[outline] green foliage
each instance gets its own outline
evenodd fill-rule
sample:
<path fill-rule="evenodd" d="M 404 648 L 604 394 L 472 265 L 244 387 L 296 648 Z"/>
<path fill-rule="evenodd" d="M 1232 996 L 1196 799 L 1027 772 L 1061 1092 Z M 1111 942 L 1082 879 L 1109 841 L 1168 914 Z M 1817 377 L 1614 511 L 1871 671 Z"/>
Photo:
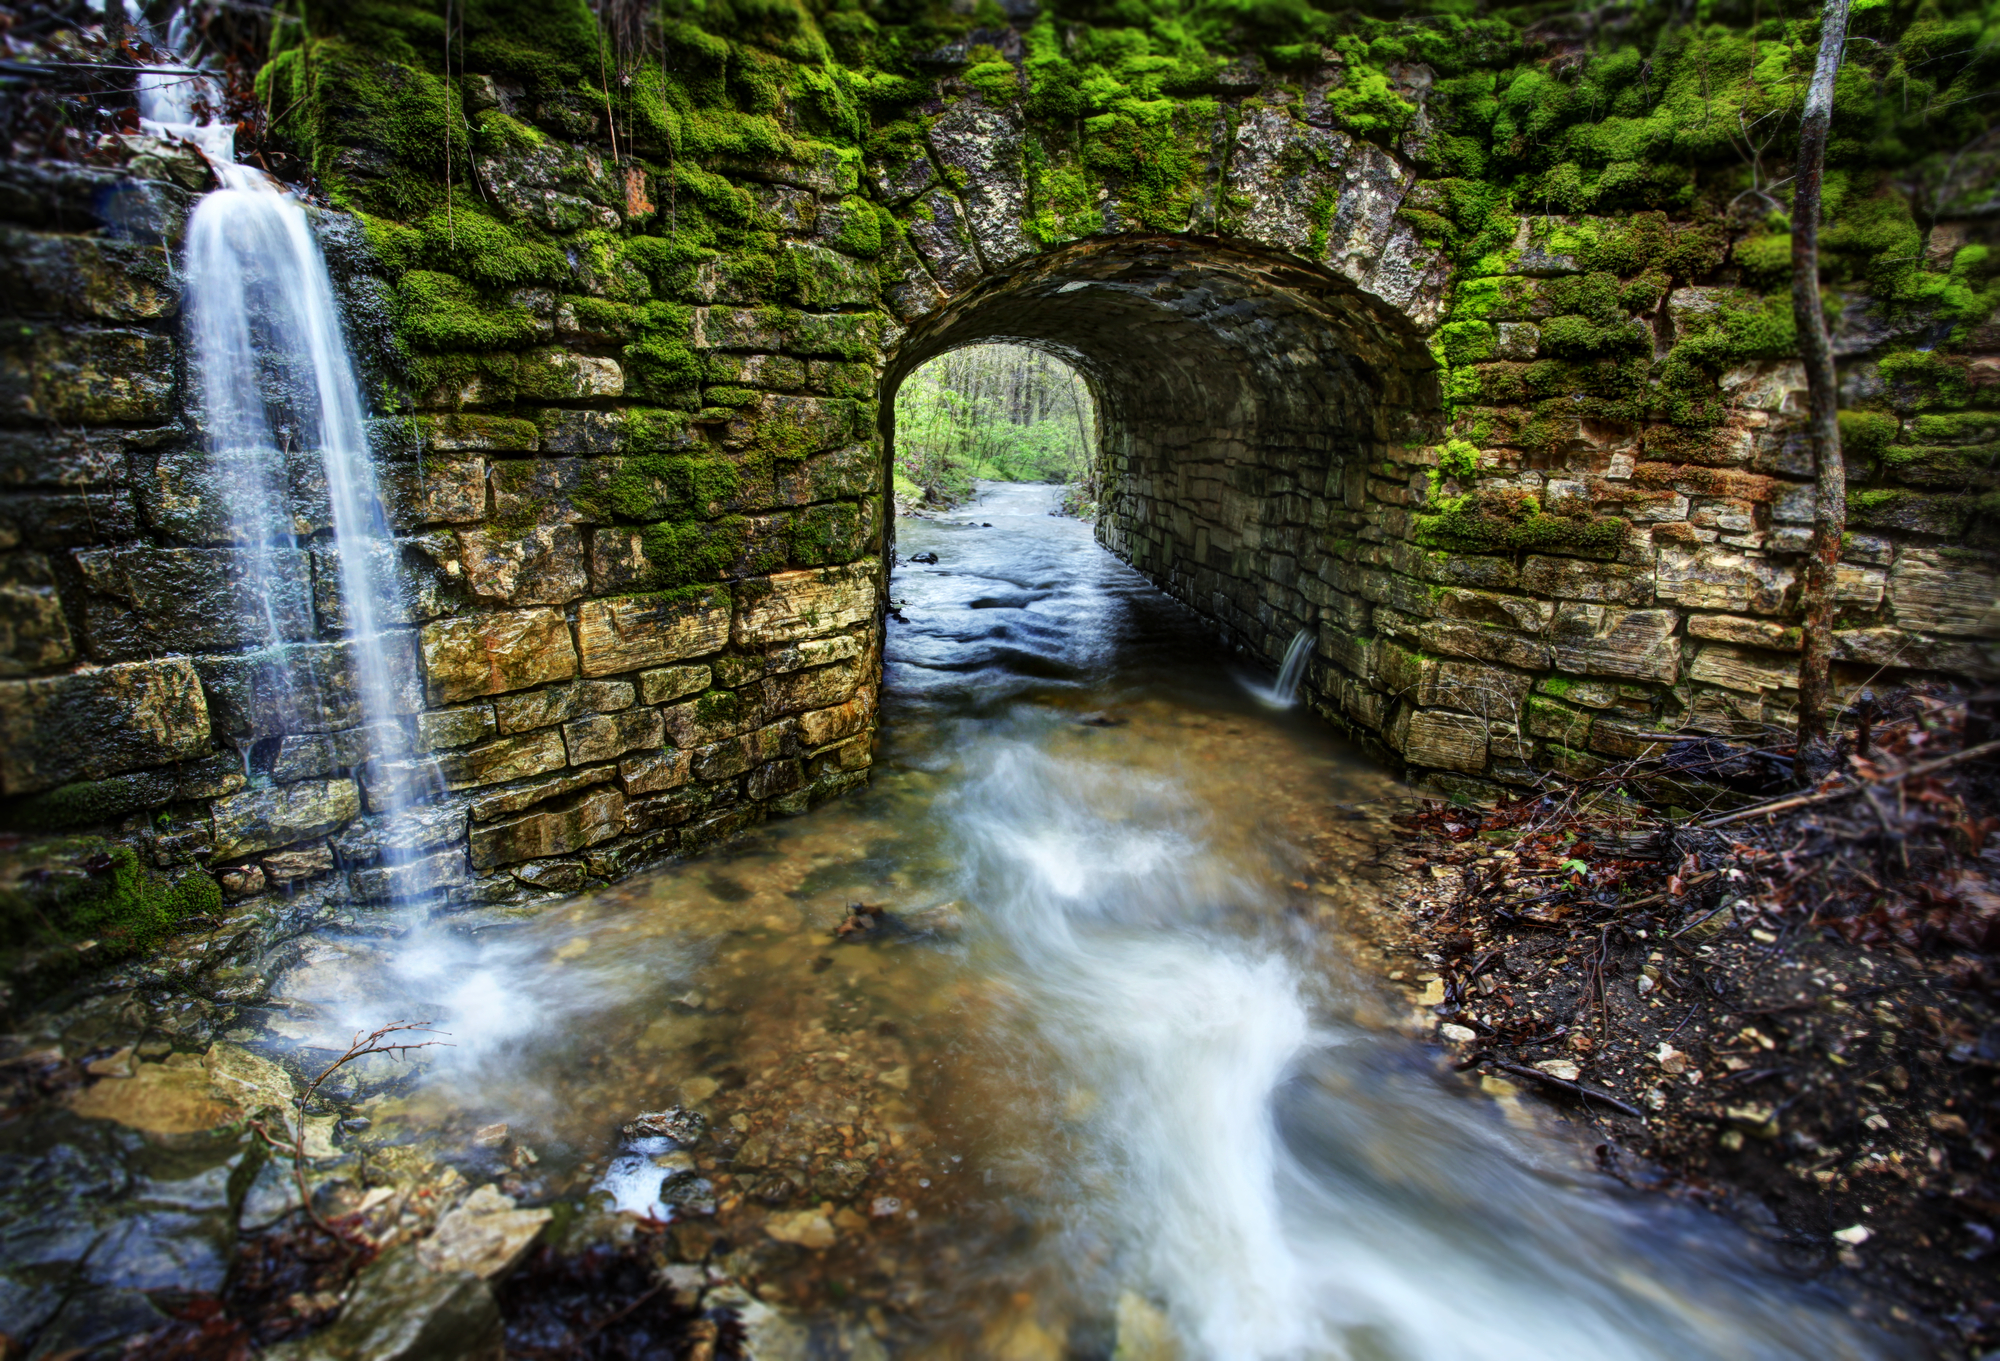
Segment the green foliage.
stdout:
<path fill-rule="evenodd" d="M 918 488 L 926 503 L 948 506 L 969 494 L 973 479 L 1069 482 L 1087 475 L 1093 450 L 1096 411 L 1086 383 L 1068 366 L 1043 353 L 1017 346 L 985 345 L 956 351 L 924 364 L 902 382 L 896 397 L 896 475 Z"/>
<path fill-rule="evenodd" d="M 0 892 L 0 956 L 11 962 L 38 955 L 44 981 L 54 983 L 86 961 L 106 963 L 133 957 L 152 947 L 184 920 L 219 912 L 223 897 L 214 879 L 197 869 L 171 879 L 147 867 L 131 847 L 94 838 L 71 838 L 34 850 L 10 852 L 47 862 L 41 872 L 27 874 Z M 60 949 L 86 941 L 96 942 L 85 956 Z"/>
<path fill-rule="evenodd" d="M 1617 517 L 1594 517 L 1585 506 L 1573 512 L 1547 513 L 1532 494 L 1516 489 L 1482 489 L 1464 495 L 1433 500 L 1430 511 L 1416 516 L 1417 538 L 1426 546 L 1463 552 L 1547 551 L 1586 556 L 1612 556 L 1622 546 L 1629 531 L 1629 522 Z"/>

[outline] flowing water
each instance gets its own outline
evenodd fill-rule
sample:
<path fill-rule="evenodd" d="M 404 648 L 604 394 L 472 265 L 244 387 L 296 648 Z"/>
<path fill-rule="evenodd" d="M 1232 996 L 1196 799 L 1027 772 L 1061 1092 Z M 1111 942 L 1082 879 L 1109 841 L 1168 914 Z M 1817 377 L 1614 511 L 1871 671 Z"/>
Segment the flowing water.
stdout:
<path fill-rule="evenodd" d="M 525 1199 L 569 1206 L 569 1242 L 616 1231 L 608 1205 L 661 1220 L 678 1253 L 715 1262 L 816 1331 L 815 1356 L 1247 1358 L 1858 1357 L 1894 1354 L 1838 1308 L 1769 1268 L 1748 1238 L 1715 1217 L 1628 1195 L 1586 1171 L 1575 1141 L 1471 1090 L 1387 1023 L 1395 1014 L 1349 957 L 1339 925 L 1369 894 L 1357 871 L 1377 828 L 1359 809 L 1397 791 L 1314 721 L 1261 706 L 1188 616 L 1093 544 L 1086 524 L 1050 516 L 1050 488 L 996 486 L 967 518 L 902 521 L 898 548 L 939 557 L 893 576 L 882 743 L 872 787 L 711 855 L 501 928 L 318 940 L 283 986 L 269 1034 L 315 1044 L 404 1015 L 434 1016 L 456 1046 L 379 1062 L 344 1089 L 372 1144 L 413 1143 Z M 707 1116 L 708 1134 L 683 1151 L 658 1136 L 620 1140 L 623 1121 L 678 1103 Z"/>
<path fill-rule="evenodd" d="M 361 395 L 329 273 L 303 204 L 260 170 L 237 162 L 221 84 L 195 64 L 142 70 L 137 87 L 144 132 L 195 144 L 214 168 L 220 187 L 199 200 L 188 223 L 182 286 L 198 418 L 207 447 L 209 483 L 228 508 L 228 531 L 247 598 L 262 602 L 266 625 L 261 642 L 281 682 L 288 674 L 285 647 L 310 637 L 315 610 L 331 614 L 347 636 L 344 667 L 359 703 L 367 753 L 378 758 L 405 756 L 410 750 L 398 696 L 414 686 L 414 650 L 391 626 L 407 623 L 398 606 L 394 542 L 377 488 Z M 393 817 L 435 789 L 428 762 L 384 760 L 369 783 L 370 810 Z M 333 531 L 323 549 L 337 564 L 338 596 L 315 604 L 302 542 L 323 527 Z M 175 13 L 163 44 L 169 52 L 189 52 L 194 37 L 185 12 Z"/>

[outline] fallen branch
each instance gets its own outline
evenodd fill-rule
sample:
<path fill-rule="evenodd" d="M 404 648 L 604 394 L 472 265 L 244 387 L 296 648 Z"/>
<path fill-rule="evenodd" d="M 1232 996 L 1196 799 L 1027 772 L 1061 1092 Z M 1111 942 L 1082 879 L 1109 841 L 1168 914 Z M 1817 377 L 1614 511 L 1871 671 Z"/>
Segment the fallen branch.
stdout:
<path fill-rule="evenodd" d="M 1538 1069 L 1497 1059 L 1487 1059 L 1493 1066 L 1510 1074 L 1534 1079 L 1586 1101 L 1596 1101 L 1629 1118 L 1641 1120 L 1645 1118 L 1642 1112 L 1605 1092 L 1557 1077 Z"/>
<path fill-rule="evenodd" d="M 1996 739 L 1929 762 L 1925 762 L 1877 779 L 1833 790 L 1793 796 L 1767 803 L 1748 807 L 1698 825 L 1705 829 L 1714 829 L 1735 822 L 1802 807 L 1840 800 L 1870 789 L 1896 784 L 1915 776 L 1925 775 L 1985 756 L 2000 756 L 2000 739 Z"/>

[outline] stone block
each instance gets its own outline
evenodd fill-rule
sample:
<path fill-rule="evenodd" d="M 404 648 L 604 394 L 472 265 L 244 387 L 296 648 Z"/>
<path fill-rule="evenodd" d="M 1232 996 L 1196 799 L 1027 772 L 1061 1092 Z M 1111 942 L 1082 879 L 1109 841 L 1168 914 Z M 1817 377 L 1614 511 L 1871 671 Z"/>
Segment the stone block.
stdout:
<path fill-rule="evenodd" d="M 13 566 L 13 581 L 0 581 L 0 677 L 13 677 L 67 665 L 76 658 L 76 650 L 48 562 L 31 553 Z"/>
<path fill-rule="evenodd" d="M 578 659 L 566 621 L 559 612 L 547 608 L 496 612 L 463 619 L 444 620 L 427 625 L 421 630 L 420 645 L 430 702 L 439 705 L 527 688 L 544 682 L 570 679 L 577 674 Z"/>
<path fill-rule="evenodd" d="M 704 665 L 685 665 L 655 669 L 643 672 L 638 676 L 640 697 L 643 703 L 650 705 L 666 703 L 708 689 L 712 678 L 711 668 Z"/>
<path fill-rule="evenodd" d="M 681 790 L 656 797 L 639 800 L 628 800 L 625 811 L 625 830 L 631 833 L 641 834 L 685 823 L 705 807 L 703 800 L 691 791 Z M 593 867 L 593 872 L 603 874 L 607 871 Z"/>
<path fill-rule="evenodd" d="M 513 533 L 486 526 L 457 532 L 466 584 L 479 597 L 509 605 L 562 604 L 582 597 L 589 588 L 581 535 L 573 525 L 544 523 Z"/>
<path fill-rule="evenodd" d="M 533 887 L 564 894 L 572 894 L 582 890 L 587 878 L 585 867 L 580 862 L 569 860 L 551 860 L 542 862 L 532 862 L 513 868 L 509 871 L 516 880 Z"/>
<path fill-rule="evenodd" d="M 1798 651 L 1801 646 L 1801 630 L 1796 626 L 1788 627 L 1772 620 L 1723 615 L 1691 614 L 1686 622 L 1689 637 L 1779 651 Z"/>
<path fill-rule="evenodd" d="M 659 748 L 664 741 L 665 733 L 660 710 L 648 707 L 631 709 L 609 714 L 591 714 L 564 725 L 562 731 L 571 763 L 578 765 L 607 760 L 639 748 Z"/>
<path fill-rule="evenodd" d="M 273 883 L 287 883 L 330 872 L 337 866 L 331 847 L 323 843 L 318 845 L 267 855 L 262 858 L 261 865 L 266 879 Z"/>
<path fill-rule="evenodd" d="M 661 751 L 630 756 L 619 762 L 618 774 L 621 785 L 628 796 L 654 793 L 685 785 L 692 764 L 686 751 L 670 748 Z"/>
<path fill-rule="evenodd" d="M 518 389 L 524 398 L 563 401 L 621 397 L 625 389 L 625 375 L 617 361 L 544 346 L 521 355 L 517 371 Z"/>
<path fill-rule="evenodd" d="M 753 756 L 747 738 L 736 736 L 693 749 L 691 753 L 691 775 L 697 780 L 707 783 L 730 779 L 746 773 L 753 765 Z"/>
<path fill-rule="evenodd" d="M 283 782 L 323 775 L 361 765 L 372 756 L 400 754 L 407 749 L 407 737 L 400 729 L 388 724 L 324 734 L 288 734 L 281 738 L 277 752 L 269 760 L 269 772 L 274 781 Z"/>
<path fill-rule="evenodd" d="M 738 583 L 739 609 L 733 637 L 739 646 L 753 647 L 798 641 L 807 637 L 830 634 L 873 618 L 877 610 L 876 565 L 868 561 L 845 566 L 779 574 L 765 579 Z"/>
<path fill-rule="evenodd" d="M 493 702 L 498 731 L 503 734 L 523 732 L 569 721 L 584 712 L 583 695 L 574 682 L 496 698 Z"/>
<path fill-rule="evenodd" d="M 840 499 L 856 499 L 871 495 L 882 472 L 883 457 L 872 445 L 855 444 L 847 447 L 817 454 L 803 462 L 779 469 L 775 483 L 776 505 L 792 507 Z"/>
<path fill-rule="evenodd" d="M 863 666 L 856 661 L 791 672 L 769 677 L 762 684 L 764 713 L 773 716 L 835 706 L 849 698 L 863 678 Z"/>
<path fill-rule="evenodd" d="M 1433 608 L 1437 618 L 1532 632 L 1547 629 L 1555 608 L 1550 602 L 1521 596 L 1453 588 L 1436 589 L 1433 599 Z M 1404 609 L 1406 613 L 1417 614 L 1415 610 Z"/>
<path fill-rule="evenodd" d="M 16 339 L 0 350 L 0 412 L 23 422 L 92 426 L 123 424 L 155 424 L 172 418 L 175 392 L 175 341 L 144 330 L 16 327 Z"/>
<path fill-rule="evenodd" d="M 420 752 L 467 746 L 493 736 L 496 731 L 495 709 L 490 704 L 475 704 L 418 714 L 417 719 L 416 750 Z"/>
<path fill-rule="evenodd" d="M 1852 605 L 1864 609 L 1874 609 L 1883 602 L 1888 574 L 1880 569 L 1842 562 L 1837 565 L 1833 596 L 1837 604 Z M 1993 614 L 1995 631 L 2000 631 L 2000 593 L 1993 597 Z M 1994 579 L 1988 576 L 1989 590 Z"/>
<path fill-rule="evenodd" d="M 309 559 L 304 551 L 276 548 L 268 550 L 269 575 L 253 570 L 253 559 L 232 549 L 159 548 L 134 544 L 113 548 L 75 552 L 74 561 L 88 589 L 83 602 L 87 646 L 100 660 L 121 660 L 169 652 L 227 651 L 310 638 L 314 632 Z"/>
<path fill-rule="evenodd" d="M 801 742 L 808 748 L 819 748 L 850 737 L 865 730 L 873 714 L 872 698 L 864 694 L 844 704 L 800 714 L 798 721 L 798 732 Z"/>
<path fill-rule="evenodd" d="M 1410 714 L 1406 731 L 1403 735 L 1402 754 L 1411 764 L 1471 772 L 1483 771 L 1487 762 L 1489 730 L 1484 719 L 1447 710 L 1419 709 Z"/>
<path fill-rule="evenodd" d="M 1646 759 L 1663 755 L 1669 745 L 1666 741 L 1650 739 L 1642 735 L 1652 731 L 1650 725 L 1609 716 L 1598 719 L 1592 726 L 1589 736 L 1589 749 L 1599 754 L 1623 760 Z"/>
<path fill-rule="evenodd" d="M 522 861 L 571 854 L 625 833 L 625 796 L 617 790 L 607 788 L 583 796 L 567 807 L 534 810 L 520 817 L 474 826 L 469 837 L 469 854 L 472 867 L 483 870 Z"/>
<path fill-rule="evenodd" d="M 804 781 L 802 763 L 795 758 L 770 762 L 760 766 L 751 772 L 745 786 L 746 797 L 754 801 L 762 801 L 780 797 L 800 788 Z"/>
<path fill-rule="evenodd" d="M 1757 614 L 1776 614 L 1783 608 L 1786 593 L 1796 580 L 1793 567 L 1762 558 L 1755 558 L 1714 545 L 1696 547 L 1664 546 L 1659 551 L 1656 589 L 1659 600 L 1679 603 L 1683 608 Z"/>
<path fill-rule="evenodd" d="M 1425 650 L 1449 655 L 1494 662 L 1527 670 L 1546 669 L 1551 654 L 1549 644 L 1541 639 L 1491 624 L 1431 620 L 1422 624 L 1415 634 Z"/>
<path fill-rule="evenodd" d="M 697 699 L 666 707 L 661 711 L 667 736 L 677 747 L 690 748 L 708 745 L 727 737 L 748 731 L 758 726 L 762 719 L 757 694 L 715 689 Z"/>
<path fill-rule="evenodd" d="M 333 832 L 361 812 L 360 792 L 352 779 L 308 780 L 249 791 L 216 801 L 211 808 L 215 831 L 215 855 L 221 859 L 286 846 Z"/>
<path fill-rule="evenodd" d="M 210 717 L 205 692 L 193 665 L 185 657 L 110 666 L 78 673 L 37 679 L 0 681 L 0 794 L 13 795 L 35 792 L 82 779 L 92 780 L 198 755 L 209 747 Z"/>
<path fill-rule="evenodd" d="M 595 713 L 612 713 L 631 708 L 636 698 L 636 685 L 627 681 L 585 680 L 577 683 L 578 700 L 583 709 Z"/>
<path fill-rule="evenodd" d="M 405 464 L 383 464 L 377 469 L 380 491 L 389 522 L 400 533 L 431 525 L 472 523 L 483 519 L 486 513 L 487 464 L 481 458 L 461 461 L 421 460 Z"/>
<path fill-rule="evenodd" d="M 355 897 L 363 901 L 383 901 L 429 897 L 443 890 L 465 883 L 468 878 L 464 852 L 455 846 L 421 855 L 357 869 L 349 874 L 349 883 Z"/>
<path fill-rule="evenodd" d="M 1529 556 L 1521 571 L 1521 588 L 1538 596 L 1638 606 L 1651 605 L 1654 591 L 1653 574 L 1647 570 L 1618 562 L 1601 562 L 1559 557 Z"/>
<path fill-rule="evenodd" d="M 520 812 L 539 803 L 566 796 L 593 785 L 609 782 L 616 775 L 616 768 L 608 764 L 581 770 L 569 770 L 545 779 L 535 780 L 472 798 L 466 808 L 473 822 L 486 822 Z"/>
<path fill-rule="evenodd" d="M 1838 630 L 1833 634 L 1835 659 L 1878 667 L 1893 667 L 1942 672 L 1979 680 L 1990 680 L 2000 675 L 2000 651 L 1990 642 L 1933 638 L 1890 627 Z"/>
<path fill-rule="evenodd" d="M 718 588 L 694 599 L 677 601 L 657 597 L 641 596 L 587 602 L 579 609 L 578 630 L 584 675 L 599 676 L 643 669 L 719 651 L 729 640 L 731 604 L 727 588 Z"/>
<path fill-rule="evenodd" d="M 282 733 L 310 733 L 338 731 L 359 726 L 364 717 L 354 678 L 354 645 L 350 643 L 288 645 L 245 654 L 194 659 L 207 693 L 215 733 L 238 739 L 255 739 Z M 397 633 L 383 638 L 392 688 L 389 698 L 397 713 L 416 713 L 424 707 L 412 642 L 408 635 Z"/>
<path fill-rule="evenodd" d="M 1954 560 L 1937 549 L 1904 548 L 1887 578 L 1888 599 L 1897 624 L 1907 629 L 1936 634 L 1972 637 L 2000 637 L 2000 579 L 1983 563 Z"/>
<path fill-rule="evenodd" d="M 1676 611 L 1663 609 L 1627 610 L 1588 602 L 1563 605 L 1557 612 L 1552 631 L 1555 664 L 1564 671 L 1588 675 L 1610 675 L 1672 684 L 1679 676 L 1680 652 L 1674 633 L 1679 617 Z"/>
<path fill-rule="evenodd" d="M 1454 709 L 1492 720 L 1512 720 L 1530 690 L 1533 678 L 1522 673 L 1471 662 L 1447 659 L 1431 662 L 1415 697 L 1420 705 Z"/>
<path fill-rule="evenodd" d="M 1439 584 L 1482 590 L 1508 590 L 1522 587 L 1520 573 L 1512 559 L 1485 556 L 1431 552 L 1422 554 L 1420 562 L 1412 563 L 1409 569 L 1426 580 Z"/>
<path fill-rule="evenodd" d="M 560 731 L 545 729 L 530 734 L 502 738 L 468 749 L 438 753 L 435 758 L 436 767 L 447 788 L 455 790 L 526 778 L 562 768 L 566 763 L 567 755 Z"/>
<path fill-rule="evenodd" d="M 1525 708 L 1527 732 L 1535 736 L 1548 738 L 1563 745 L 1580 749 L 1586 745 L 1589 730 L 1595 720 L 1593 715 L 1537 693 L 1528 697 Z"/>
<path fill-rule="evenodd" d="M 1799 664 L 1796 659 L 1757 653 L 1724 644 L 1712 643 L 1701 646 L 1689 668 L 1689 679 L 1744 692 L 1762 693 L 1798 688 Z"/>
<path fill-rule="evenodd" d="M 541 433 L 533 422 L 510 417 L 461 412 L 419 418 L 422 443 L 426 450 L 443 453 L 468 452 L 529 453 L 539 448 Z"/>

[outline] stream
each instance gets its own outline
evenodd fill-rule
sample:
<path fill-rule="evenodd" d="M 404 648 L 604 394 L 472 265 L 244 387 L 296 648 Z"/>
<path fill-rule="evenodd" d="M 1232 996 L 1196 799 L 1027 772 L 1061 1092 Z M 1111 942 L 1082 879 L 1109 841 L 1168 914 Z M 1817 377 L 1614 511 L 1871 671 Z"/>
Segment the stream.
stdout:
<path fill-rule="evenodd" d="M 881 750 L 872 787 L 719 851 L 502 928 L 321 937 L 282 985 L 269 1036 L 322 1047 L 391 1018 L 431 1017 L 452 1043 L 341 1074 L 367 1143 L 414 1143 L 529 1202 L 571 1205 L 571 1238 L 616 1232 L 604 1207 L 662 1220 L 683 1253 L 716 1261 L 819 1334 L 817 1355 L 1244 1358 L 1857 1357 L 1899 1353 L 1765 1262 L 1755 1241 L 1713 1216 L 1632 1195 L 1587 1170 L 1584 1142 L 1444 1075 L 1342 948 L 1338 924 L 1366 887 L 1347 875 L 1311 887 L 1299 877 L 1309 847 L 1360 863 L 1397 788 L 1315 719 L 1269 705 L 1267 677 L 1238 674 L 1182 610 L 1093 543 L 1087 524 L 1050 515 L 1054 488 L 992 484 L 963 512 L 899 524 L 901 565 L 893 578 Z M 622 1123 L 677 1104 L 707 1118 L 690 1154 Z"/>

